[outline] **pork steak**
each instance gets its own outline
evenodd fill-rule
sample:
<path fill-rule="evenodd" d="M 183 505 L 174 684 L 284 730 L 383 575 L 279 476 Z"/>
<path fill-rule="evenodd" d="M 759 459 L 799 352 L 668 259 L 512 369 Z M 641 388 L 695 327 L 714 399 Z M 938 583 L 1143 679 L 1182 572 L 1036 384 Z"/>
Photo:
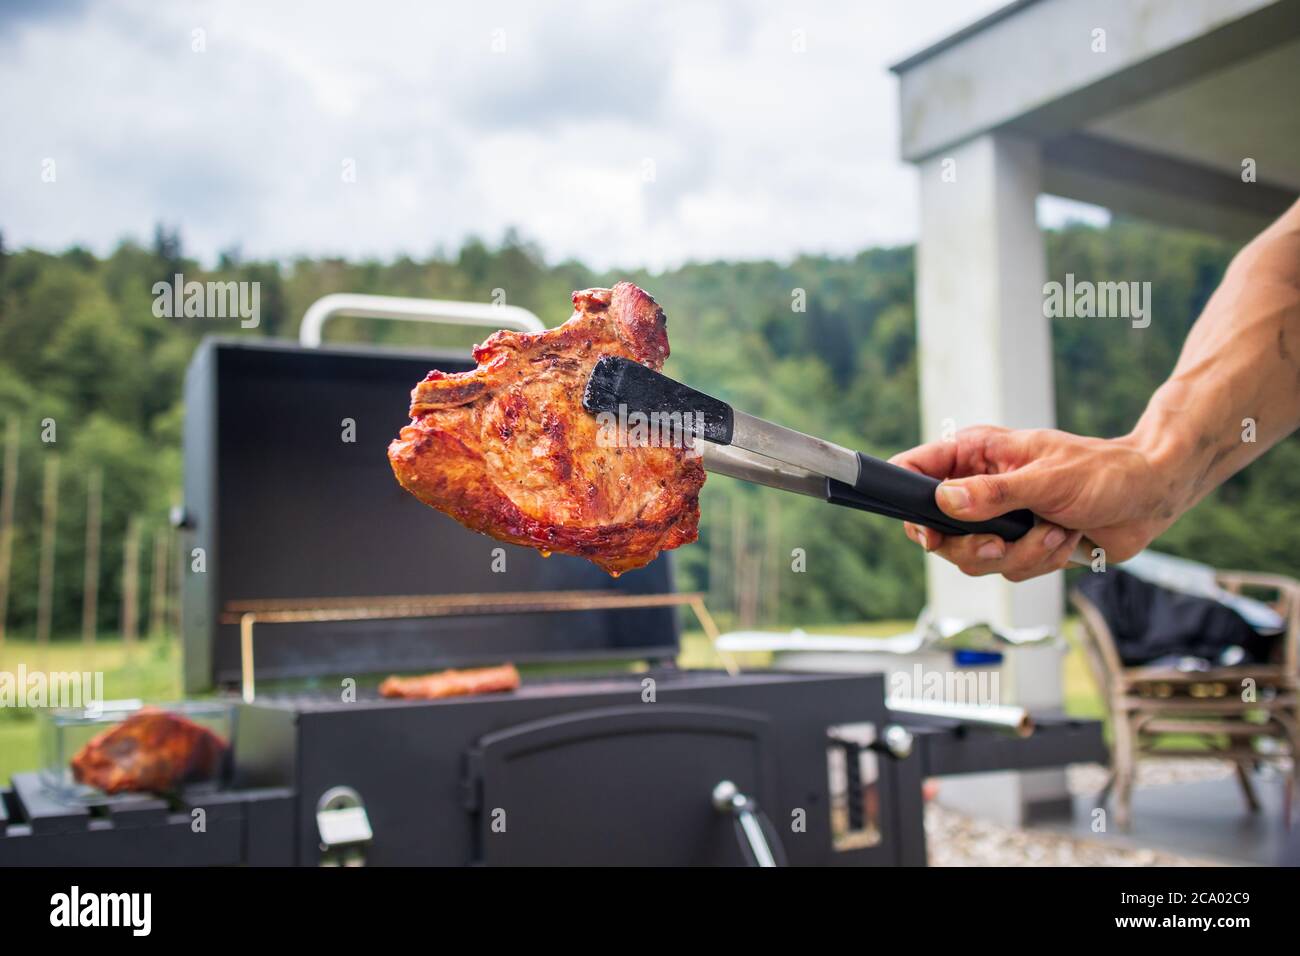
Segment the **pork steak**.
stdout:
<path fill-rule="evenodd" d="M 699 493 L 705 478 L 699 455 L 681 444 L 609 441 L 609 430 L 581 407 L 582 394 L 593 366 L 602 356 L 621 356 L 659 371 L 669 354 L 665 314 L 648 294 L 628 281 L 607 289 L 597 288 L 573 293 L 574 314 L 559 327 L 538 333 L 496 332 L 472 352 L 478 368 L 460 373 L 431 372 L 412 391 L 409 423 L 389 446 L 388 457 L 399 483 L 417 498 L 476 531 L 513 544 L 584 557 L 614 575 L 649 564 L 660 552 L 694 541 L 698 535 Z"/>

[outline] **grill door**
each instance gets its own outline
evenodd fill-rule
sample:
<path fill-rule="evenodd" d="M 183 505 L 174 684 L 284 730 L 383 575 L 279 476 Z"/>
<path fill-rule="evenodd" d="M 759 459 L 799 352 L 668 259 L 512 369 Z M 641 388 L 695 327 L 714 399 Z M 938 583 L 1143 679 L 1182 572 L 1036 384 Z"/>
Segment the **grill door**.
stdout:
<path fill-rule="evenodd" d="M 724 708 L 647 703 L 637 706 L 589 710 L 525 724 L 483 737 L 469 755 L 468 793 L 475 818 L 477 861 L 489 865 L 741 865 L 745 862 L 731 818 L 714 809 L 712 794 L 716 784 L 727 779 L 762 804 L 770 798 L 775 778 L 767 718 L 752 712 Z"/>

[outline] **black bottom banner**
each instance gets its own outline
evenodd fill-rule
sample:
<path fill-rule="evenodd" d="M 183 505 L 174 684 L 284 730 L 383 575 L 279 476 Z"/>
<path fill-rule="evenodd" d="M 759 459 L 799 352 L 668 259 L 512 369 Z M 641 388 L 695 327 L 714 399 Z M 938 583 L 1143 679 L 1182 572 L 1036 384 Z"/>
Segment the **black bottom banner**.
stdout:
<path fill-rule="evenodd" d="M 743 936 L 777 922 L 818 935 L 835 926 L 864 933 L 887 932 L 892 947 L 906 951 L 960 938 L 976 943 L 1032 943 L 1046 930 L 1062 941 L 1100 936 L 1180 941 L 1193 934 L 1220 942 L 1293 931 L 1297 907 L 1293 869 L 839 869 L 765 874 L 735 870 L 562 870 L 321 869 L 317 870 L 225 869 L 12 869 L 0 870 L 0 904 L 7 940 L 75 934 L 82 943 L 98 938 L 129 946 L 157 941 L 241 947 L 287 933 L 294 943 L 382 945 L 400 938 L 426 938 L 432 946 L 465 933 L 496 942 L 513 931 L 539 943 L 554 938 L 561 922 L 591 930 L 597 924 L 634 934 L 646 932 L 648 918 L 664 933 L 717 927 L 721 934 Z"/>

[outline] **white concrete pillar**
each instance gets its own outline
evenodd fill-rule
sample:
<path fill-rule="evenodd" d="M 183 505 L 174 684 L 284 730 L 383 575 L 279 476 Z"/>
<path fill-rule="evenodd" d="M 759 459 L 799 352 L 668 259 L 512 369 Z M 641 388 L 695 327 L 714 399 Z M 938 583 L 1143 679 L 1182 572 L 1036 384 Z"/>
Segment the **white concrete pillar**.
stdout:
<path fill-rule="evenodd" d="M 919 163 L 921 224 L 917 255 L 918 338 L 923 438 L 938 441 L 950 430 L 976 424 L 995 424 L 1018 428 L 1055 426 L 1050 329 L 1042 307 L 1046 269 L 1044 245 L 1035 214 L 1041 179 L 1038 143 L 999 133 L 986 134 Z M 929 607 L 941 614 L 1011 626 L 1060 625 L 1063 592 L 1060 574 L 1014 585 L 999 577 L 969 578 L 940 558 L 930 557 L 926 566 Z M 1030 804 L 1051 803 L 1059 807 L 1065 794 L 1063 772 L 1051 771 L 1032 774 L 995 774 L 944 781 L 941 800 L 1012 824 L 1036 812 Z M 1009 653 L 1001 682 L 1003 703 L 1054 709 L 1062 703 L 1059 650 Z"/>

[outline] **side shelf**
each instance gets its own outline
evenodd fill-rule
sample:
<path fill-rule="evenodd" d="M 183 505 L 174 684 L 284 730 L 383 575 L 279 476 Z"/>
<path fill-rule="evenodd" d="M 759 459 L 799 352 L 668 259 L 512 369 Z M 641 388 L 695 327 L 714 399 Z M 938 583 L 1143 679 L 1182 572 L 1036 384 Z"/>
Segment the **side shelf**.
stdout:
<path fill-rule="evenodd" d="M 160 799 L 144 796 L 119 799 L 95 808 L 60 802 L 45 792 L 36 773 L 14 775 L 12 789 L 0 791 L 0 866 L 153 866 L 292 865 L 294 858 L 293 834 L 294 792 L 288 789 L 247 790 L 197 794 L 177 809 Z"/>
<path fill-rule="evenodd" d="M 1059 714 L 1034 713 L 1035 730 L 1029 737 L 1021 738 L 990 728 L 964 724 L 955 720 L 904 715 L 900 721 L 912 732 L 923 760 L 923 777 L 1000 771 L 1045 769 L 1075 763 L 1109 763 L 1109 751 L 1104 740 L 1102 721 L 1072 718 Z"/>

